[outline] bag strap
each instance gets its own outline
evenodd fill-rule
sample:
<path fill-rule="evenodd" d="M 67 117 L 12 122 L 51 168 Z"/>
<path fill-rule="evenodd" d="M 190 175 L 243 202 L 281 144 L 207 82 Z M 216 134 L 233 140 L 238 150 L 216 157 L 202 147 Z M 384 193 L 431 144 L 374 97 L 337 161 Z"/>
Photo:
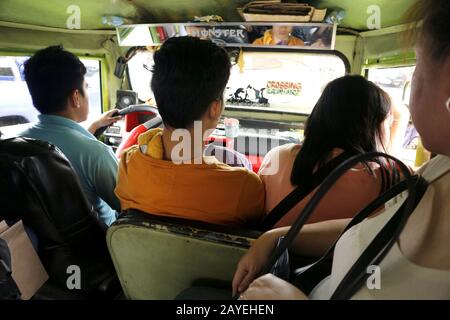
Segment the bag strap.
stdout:
<path fill-rule="evenodd" d="M 5 241 L 0 238 L 0 300 L 16 300 L 20 299 L 21 294 L 18 288 L 16 283 L 12 277 L 11 264 L 11 259 L 9 249 Z"/>
<path fill-rule="evenodd" d="M 397 241 L 408 219 L 425 194 L 428 184 L 425 179 L 419 176 L 415 176 L 415 187 L 412 193 L 407 196 L 412 198 L 414 202 L 405 201 L 399 209 L 389 221 L 381 230 L 363 252 L 341 281 L 330 299 L 347 299 L 351 298 L 369 276 L 367 272 L 367 267 L 371 265 L 379 265 L 384 258 L 389 252 L 392 247 Z"/>
<path fill-rule="evenodd" d="M 331 265 L 327 265 L 326 263 L 332 256 L 334 252 L 336 246 L 342 235 L 351 228 L 356 225 L 360 223 L 388 201 L 400 194 L 404 191 L 408 189 L 408 181 L 403 180 L 386 191 L 380 196 L 374 200 L 355 216 L 335 241 L 328 249 L 324 255 L 319 259 L 307 268 L 296 274 L 296 276 L 303 276 L 310 273 L 315 274 L 314 272 L 320 268 L 324 265 L 326 265 L 329 267 L 329 273 L 331 273 Z"/>
<path fill-rule="evenodd" d="M 278 259 L 291 244 L 303 226 L 313 213 L 315 209 L 325 195 L 342 175 L 358 163 L 365 161 L 369 161 L 375 158 L 386 158 L 395 161 L 398 165 L 404 177 L 408 187 L 409 195 L 414 193 L 415 182 L 408 167 L 402 162 L 393 156 L 379 152 L 372 152 L 368 153 L 356 155 L 347 160 L 334 170 L 330 174 L 323 182 L 316 193 L 312 197 L 291 227 L 282 242 L 275 249 L 270 256 L 266 265 L 262 270 L 262 274 L 268 274 Z M 407 202 L 409 210 L 414 204 L 410 196 L 406 201 Z"/>
<path fill-rule="evenodd" d="M 353 156 L 355 154 L 345 151 L 325 164 L 312 175 L 309 187 L 305 187 L 302 185 L 297 187 L 275 206 L 267 215 L 262 223 L 262 230 L 270 230 L 280 220 L 296 205 L 300 202 L 321 184 L 330 173 L 341 164 Z"/>

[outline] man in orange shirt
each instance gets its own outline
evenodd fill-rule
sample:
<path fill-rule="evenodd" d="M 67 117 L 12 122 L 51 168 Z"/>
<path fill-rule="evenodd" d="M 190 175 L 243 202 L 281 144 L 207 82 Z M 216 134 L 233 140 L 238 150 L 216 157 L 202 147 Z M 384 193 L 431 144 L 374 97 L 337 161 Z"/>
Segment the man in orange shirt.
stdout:
<path fill-rule="evenodd" d="M 116 194 L 120 200 L 122 209 L 134 208 L 153 214 L 183 218 L 230 226 L 257 226 L 264 216 L 264 187 L 259 177 L 249 169 L 232 167 L 220 162 L 216 158 L 205 156 L 203 150 L 204 141 L 217 125 L 224 107 L 223 95 L 230 73 L 230 62 L 226 51 L 209 41 L 191 37 L 179 37 L 168 39 L 154 55 L 153 75 L 151 85 L 159 111 L 164 123 L 164 129 L 153 129 L 139 136 L 137 145 L 124 153 L 120 162 Z"/>

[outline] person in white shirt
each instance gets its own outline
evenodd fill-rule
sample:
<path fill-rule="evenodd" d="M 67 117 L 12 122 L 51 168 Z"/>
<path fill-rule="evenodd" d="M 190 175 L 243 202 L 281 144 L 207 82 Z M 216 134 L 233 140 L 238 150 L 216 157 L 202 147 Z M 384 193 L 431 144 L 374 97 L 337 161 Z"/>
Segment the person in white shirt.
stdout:
<path fill-rule="evenodd" d="M 425 148 L 437 156 L 422 168 L 420 173 L 429 183 L 428 189 L 406 224 L 397 242 L 390 250 L 379 266 L 382 274 L 381 286 L 379 290 L 371 290 L 363 285 L 352 297 L 352 299 L 450 299 L 450 256 L 447 251 L 450 240 L 450 141 L 450 36 L 450 2 L 446 0 L 419 0 L 414 7 L 419 14 L 415 20 L 424 20 L 416 45 L 417 63 L 412 85 L 410 109 L 414 124 L 421 136 Z M 262 270 L 279 237 L 286 234 L 289 227 L 274 229 L 262 235 L 239 263 L 233 281 L 233 294 L 239 294 L 241 299 L 256 299 L 260 300 L 273 299 L 329 299 L 343 277 L 378 231 L 383 227 L 405 198 L 398 203 L 352 227 L 340 239 L 335 249 L 331 275 L 321 281 L 308 296 L 289 283 L 270 274 L 255 279 Z M 348 218 L 306 225 L 293 242 L 291 249 L 302 255 L 321 257 L 349 222 Z"/>

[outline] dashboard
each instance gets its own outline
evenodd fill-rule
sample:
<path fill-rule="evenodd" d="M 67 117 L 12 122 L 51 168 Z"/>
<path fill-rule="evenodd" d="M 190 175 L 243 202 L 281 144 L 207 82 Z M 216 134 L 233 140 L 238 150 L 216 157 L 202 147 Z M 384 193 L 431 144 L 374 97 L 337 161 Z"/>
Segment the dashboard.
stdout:
<path fill-rule="evenodd" d="M 237 134 L 231 138 L 227 134 L 224 122 L 226 117 L 223 116 L 216 128 L 206 141 L 207 144 L 213 144 L 218 146 L 230 148 L 246 156 L 253 166 L 254 171 L 258 170 L 265 155 L 272 149 L 278 146 L 290 143 L 300 143 L 303 136 L 303 123 L 284 121 L 278 121 L 249 118 L 244 116 L 236 118 L 239 122 L 239 126 Z M 124 139 L 127 139 L 130 132 L 134 127 L 147 121 L 149 117 L 138 113 L 129 114 L 112 126 L 109 127 L 104 133 L 104 142 L 112 147 L 116 150 Z"/>

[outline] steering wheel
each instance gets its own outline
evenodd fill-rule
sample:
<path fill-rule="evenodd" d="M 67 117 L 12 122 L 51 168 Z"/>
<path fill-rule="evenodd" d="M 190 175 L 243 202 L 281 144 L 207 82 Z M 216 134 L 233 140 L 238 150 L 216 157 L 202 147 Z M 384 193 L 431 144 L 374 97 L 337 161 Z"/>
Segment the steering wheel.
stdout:
<path fill-rule="evenodd" d="M 138 104 L 136 105 L 131 105 L 127 107 L 122 109 L 117 112 L 119 116 L 124 116 L 124 115 L 136 112 L 148 112 L 152 113 L 156 115 L 159 115 L 158 109 L 156 107 L 147 105 L 145 104 Z"/>
<path fill-rule="evenodd" d="M 143 112 L 150 113 L 154 115 L 154 117 L 144 123 L 137 126 L 131 130 L 127 138 L 122 140 L 116 151 L 116 155 L 119 159 L 124 150 L 136 144 L 137 144 L 138 136 L 143 133 L 150 129 L 158 127 L 163 123 L 162 119 L 156 107 L 150 106 L 143 104 L 138 105 L 132 105 L 118 111 L 116 115 L 124 116 L 128 114 L 139 112 Z"/>
<path fill-rule="evenodd" d="M 131 113 L 136 112 L 148 112 L 152 113 L 156 115 L 159 115 L 158 109 L 155 107 L 143 104 L 138 104 L 140 105 L 131 105 L 116 112 L 115 112 L 111 115 L 112 117 L 119 116 L 124 116 Z M 94 134 L 95 137 L 98 138 L 106 131 L 109 126 L 103 126 L 96 130 Z"/>

